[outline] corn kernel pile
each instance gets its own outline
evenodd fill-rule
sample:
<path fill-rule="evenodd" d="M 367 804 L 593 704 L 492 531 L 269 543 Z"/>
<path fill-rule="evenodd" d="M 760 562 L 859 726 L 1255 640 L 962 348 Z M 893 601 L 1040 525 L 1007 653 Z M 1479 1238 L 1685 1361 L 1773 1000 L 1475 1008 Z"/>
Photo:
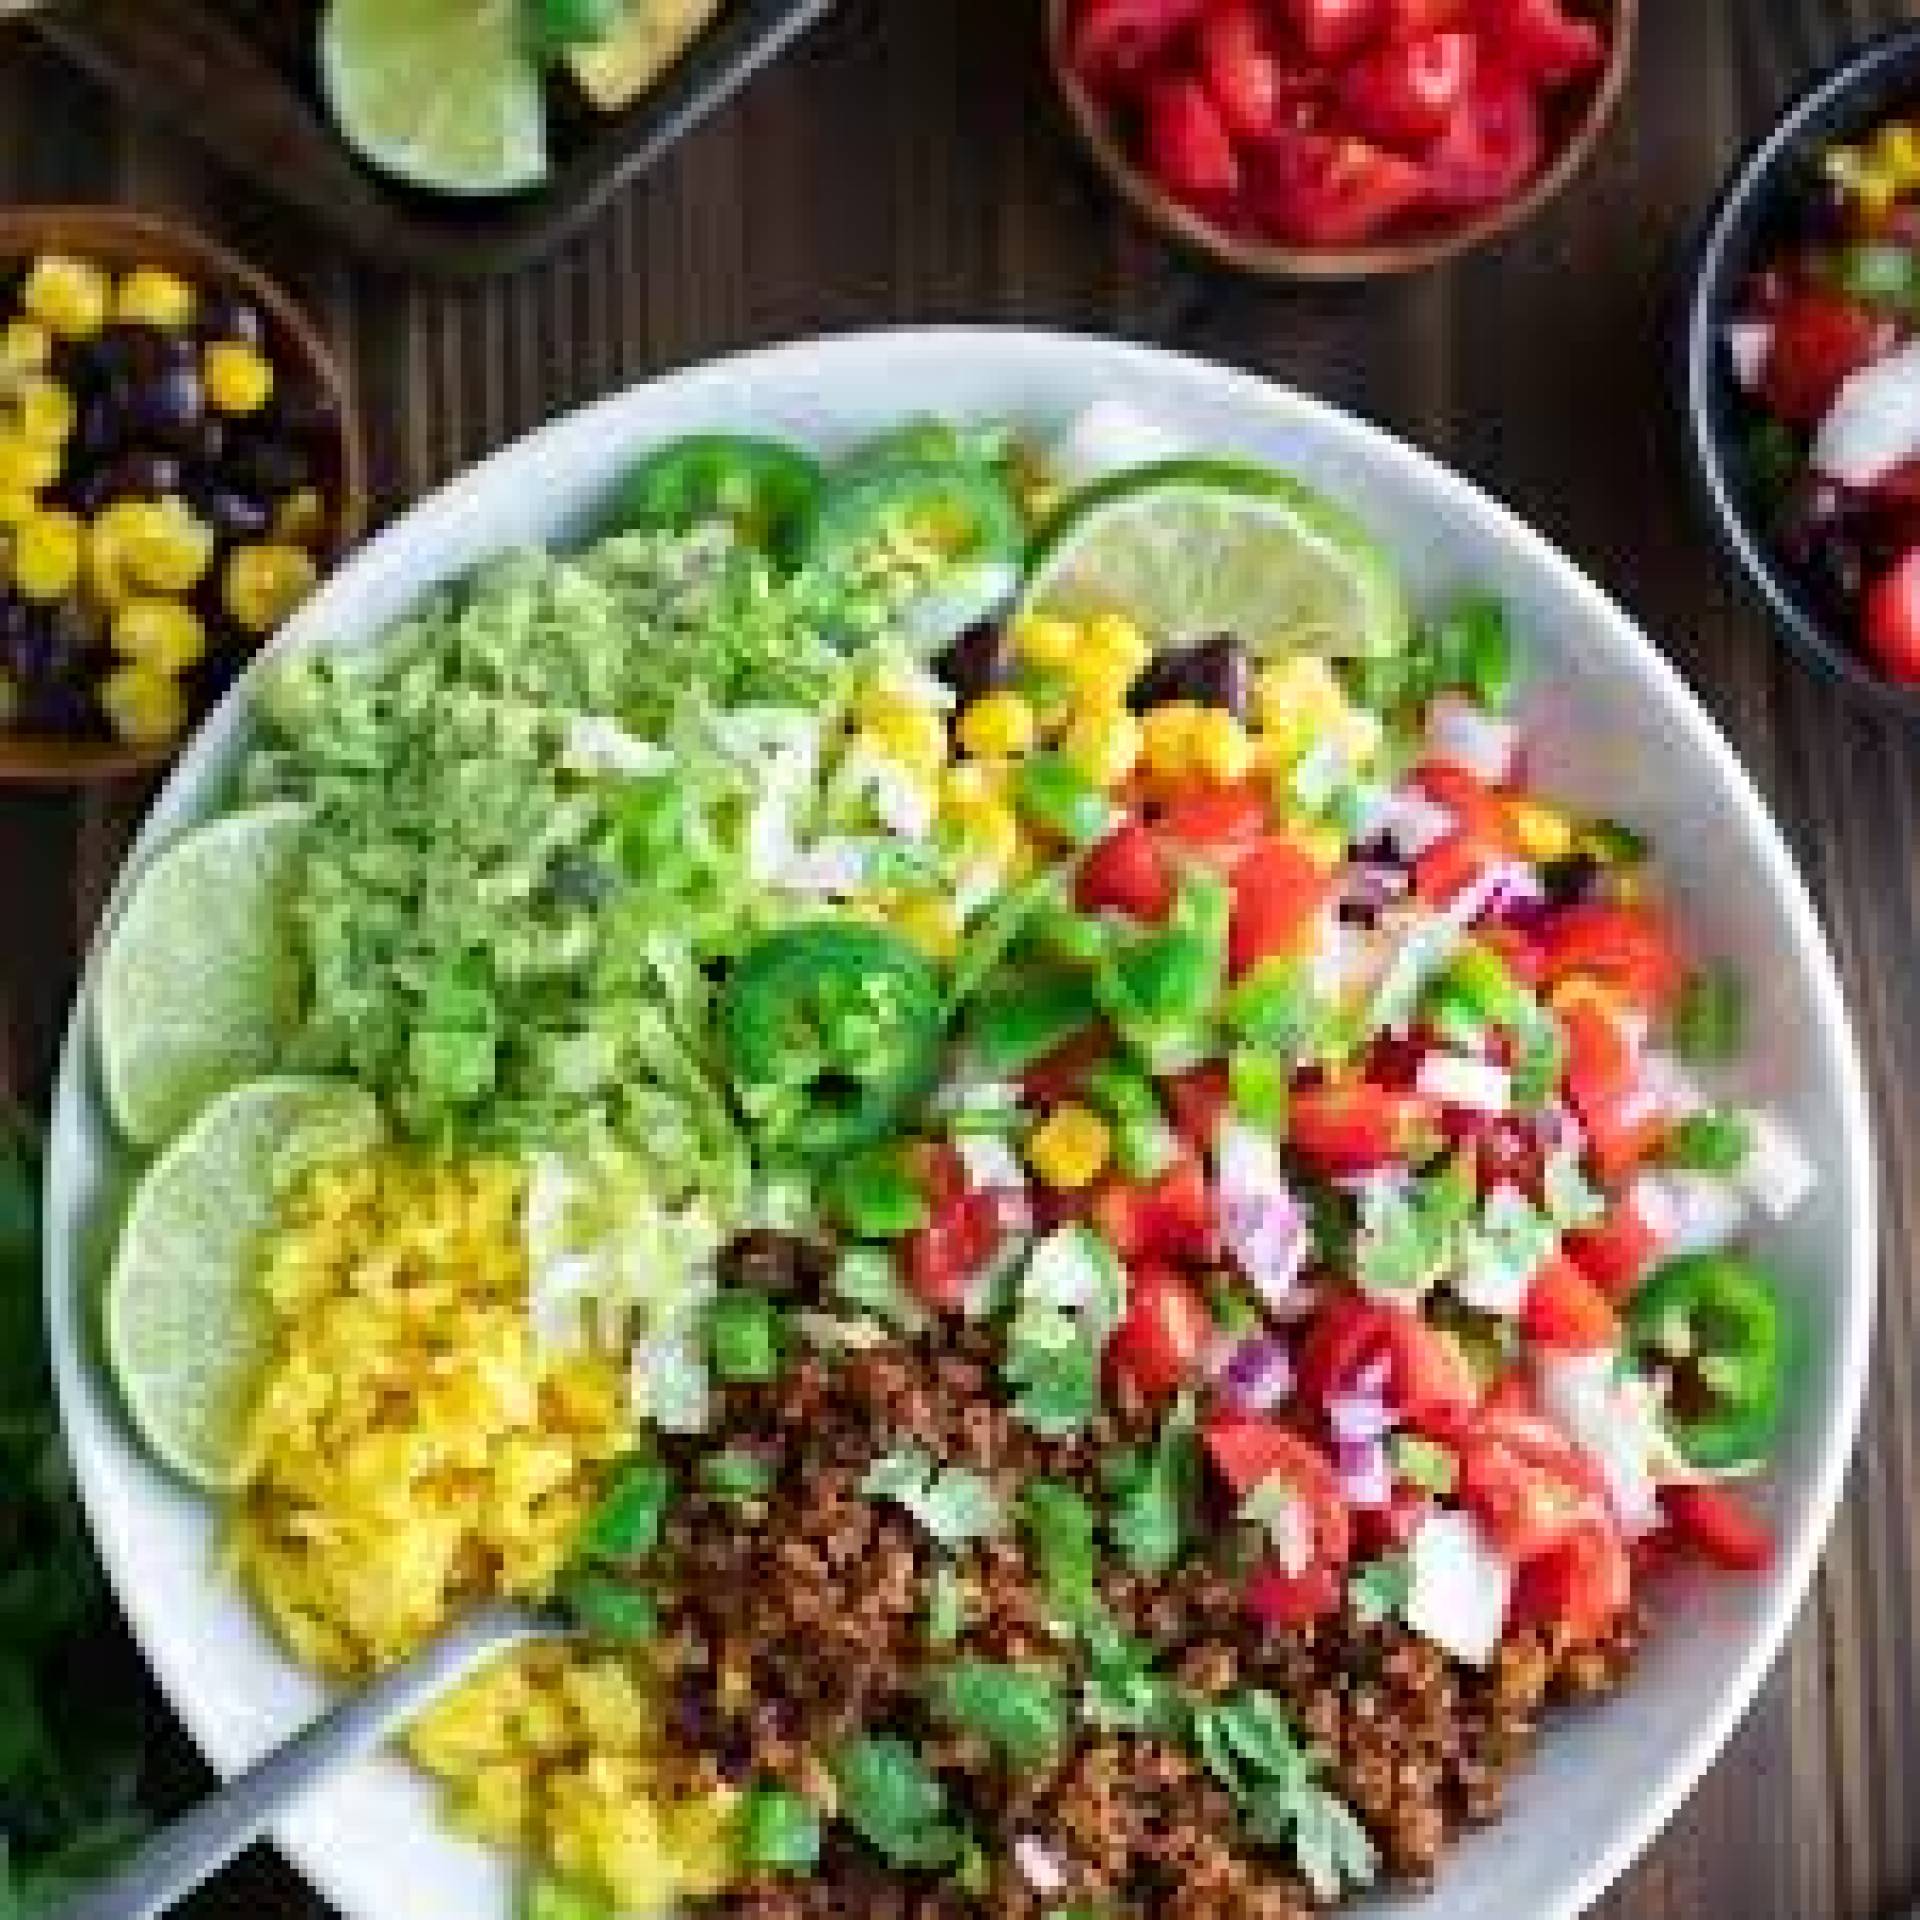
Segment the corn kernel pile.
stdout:
<path fill-rule="evenodd" d="M 1821 158 L 1827 176 L 1855 200 L 1870 219 L 1884 219 L 1901 200 L 1920 193 L 1920 121 L 1893 120 L 1883 124 L 1857 144 L 1832 146 Z"/>
<path fill-rule="evenodd" d="M 115 737 L 143 745 L 171 740 L 223 686 L 247 651 L 313 589 L 330 517 L 302 396 L 284 396 L 259 311 L 238 295 L 200 289 L 168 270 L 146 264 L 116 276 L 90 261 L 48 253 L 25 268 L 0 325 L 0 725 L 38 734 Z"/>

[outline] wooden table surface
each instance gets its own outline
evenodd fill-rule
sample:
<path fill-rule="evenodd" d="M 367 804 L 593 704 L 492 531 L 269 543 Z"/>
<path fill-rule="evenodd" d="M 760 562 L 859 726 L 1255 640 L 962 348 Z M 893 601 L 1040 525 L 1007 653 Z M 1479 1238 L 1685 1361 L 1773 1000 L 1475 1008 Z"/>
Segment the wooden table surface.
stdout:
<path fill-rule="evenodd" d="M 1469 473 L 1558 540 L 1646 622 L 1727 729 L 1795 845 L 1833 940 L 1868 1052 L 1885 1159 L 1884 1314 L 1867 1430 L 1821 1580 L 1781 1665 L 1729 1750 L 1660 1843 L 1599 1910 L 1609 1920 L 1872 1920 L 1920 1889 L 1920 1404 L 1912 1361 L 1920 1341 L 1920 1284 L 1907 1257 L 1920 1178 L 1920 739 L 1848 705 L 1784 658 L 1754 607 L 1720 571 L 1686 496 L 1672 401 L 1666 319 L 1690 232 L 1734 150 L 1801 75 L 1905 10 L 1893 0 L 1651 0 L 1633 95 L 1600 160 L 1550 214 L 1503 250 L 1409 285 L 1312 293 L 1262 290 L 1176 259 L 1112 204 L 1071 152 L 1043 85 L 1034 0 L 845 0 L 826 26 L 547 268 L 486 291 L 452 293 L 366 276 L 251 190 L 132 121 L 15 34 L 0 42 L 0 198 L 125 200 L 182 211 L 251 252 L 302 290 L 340 343 L 365 402 L 383 506 L 397 508 L 501 442 L 592 395 L 743 344 L 886 322 L 995 318 L 1119 332 L 1258 369 L 1372 416 Z M 80 803 L 60 797 L 0 801 L 0 1082 L 35 1098 L 47 1088 L 78 954 L 145 794 L 133 790 Z M 192 1910 L 255 1920 L 324 1912 L 277 1861 L 257 1855 Z M 184 1752 L 170 1766 L 176 1794 L 197 1779 Z"/>

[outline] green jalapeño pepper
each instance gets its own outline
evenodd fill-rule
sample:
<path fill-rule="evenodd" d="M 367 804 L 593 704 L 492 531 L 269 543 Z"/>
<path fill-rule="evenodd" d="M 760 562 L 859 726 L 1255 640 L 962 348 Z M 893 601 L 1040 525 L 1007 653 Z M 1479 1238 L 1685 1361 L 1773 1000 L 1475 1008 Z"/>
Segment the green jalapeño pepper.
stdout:
<path fill-rule="evenodd" d="M 812 527 L 823 489 L 821 470 L 808 456 L 779 443 L 742 436 L 699 435 L 672 442 L 643 461 L 620 483 L 611 517 L 614 529 L 683 531 L 712 520 L 726 521 L 743 542 L 784 562 L 797 562 Z"/>
<path fill-rule="evenodd" d="M 985 1071 L 996 1080 L 1016 1075 L 1047 1054 L 1092 1026 L 1100 1016 L 1090 977 L 1084 973 L 1040 972 L 1029 974 L 1004 974 L 977 996 L 968 1033 Z"/>
<path fill-rule="evenodd" d="M 1024 530 L 1016 504 L 1006 486 L 990 470 L 960 461 L 900 459 L 859 466 L 834 478 L 828 485 L 808 543 L 808 558 L 828 573 L 866 583 L 899 576 L 940 578 L 953 569 L 979 565 L 1017 565 L 1024 547 Z"/>
<path fill-rule="evenodd" d="M 882 928 L 851 922 L 802 923 L 765 936 L 739 959 L 722 993 L 718 1024 L 726 1063 L 740 1108 L 770 1154 L 804 1161 L 828 1160 L 881 1140 L 934 1079 L 943 1027 L 943 1001 L 938 975 L 916 948 Z"/>
<path fill-rule="evenodd" d="M 1753 1263 L 1728 1253 L 1710 1253 L 1680 1257 L 1656 1269 L 1632 1300 L 1627 1316 L 1629 1338 L 1645 1361 L 1669 1368 L 1673 1381 L 1668 1412 L 1673 1436 L 1690 1463 L 1710 1470 L 1751 1465 L 1763 1456 L 1777 1425 L 1781 1409 L 1784 1345 L 1781 1313 L 1773 1281 Z"/>

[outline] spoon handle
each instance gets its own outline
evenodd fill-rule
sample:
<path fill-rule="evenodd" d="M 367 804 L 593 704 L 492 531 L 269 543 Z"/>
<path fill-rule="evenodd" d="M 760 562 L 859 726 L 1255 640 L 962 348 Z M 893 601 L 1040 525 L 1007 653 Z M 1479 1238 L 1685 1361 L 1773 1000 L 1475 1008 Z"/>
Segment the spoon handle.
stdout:
<path fill-rule="evenodd" d="M 384 1673 L 229 1782 L 222 1790 L 154 1835 L 113 1876 L 89 1888 L 58 1910 L 54 1920 L 151 1920 L 164 1913 L 251 1844 L 312 1785 L 379 1746 L 394 1731 L 488 1657 L 554 1630 L 537 1615 L 520 1607 L 494 1606 L 480 1609 L 408 1661 Z"/>

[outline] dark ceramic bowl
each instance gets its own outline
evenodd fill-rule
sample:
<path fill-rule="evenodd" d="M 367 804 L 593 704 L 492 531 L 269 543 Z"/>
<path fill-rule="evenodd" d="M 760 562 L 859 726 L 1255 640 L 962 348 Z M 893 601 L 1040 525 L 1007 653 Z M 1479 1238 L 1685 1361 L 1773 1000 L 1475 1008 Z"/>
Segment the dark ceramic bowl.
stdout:
<path fill-rule="evenodd" d="M 1755 511 L 1756 492 L 1745 453 L 1743 428 L 1752 415 L 1738 392 L 1724 339 L 1743 280 L 1783 236 L 1792 201 L 1791 184 L 1827 145 L 1849 141 L 1898 109 L 1920 109 L 1920 25 L 1901 28 L 1855 51 L 1796 98 L 1773 128 L 1739 163 L 1707 222 L 1694 264 L 1682 339 L 1682 369 L 1692 463 L 1706 511 L 1729 557 L 1759 594 L 1792 647 L 1817 670 L 1878 705 L 1920 719 L 1920 689 L 1892 683 L 1874 669 L 1786 563 Z"/>

